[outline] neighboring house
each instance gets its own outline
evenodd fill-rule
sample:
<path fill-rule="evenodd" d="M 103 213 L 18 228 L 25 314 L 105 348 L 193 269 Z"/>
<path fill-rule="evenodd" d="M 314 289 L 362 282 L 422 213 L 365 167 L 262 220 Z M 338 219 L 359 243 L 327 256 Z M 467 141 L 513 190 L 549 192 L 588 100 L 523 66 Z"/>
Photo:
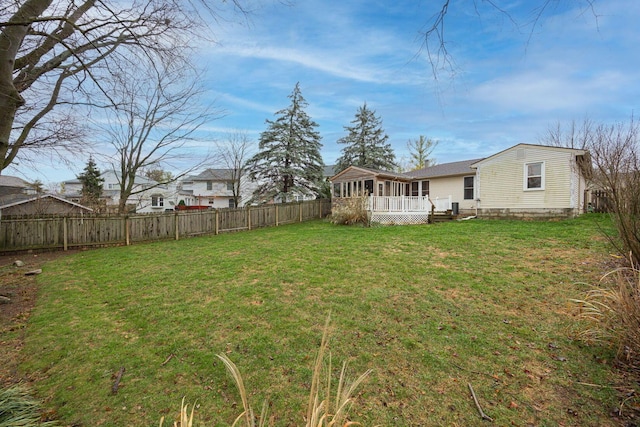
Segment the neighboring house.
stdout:
<path fill-rule="evenodd" d="M 482 217 L 574 217 L 585 211 L 585 191 L 587 187 L 584 177 L 581 173 L 580 166 L 589 162 L 589 153 L 584 150 L 525 144 L 519 144 L 471 165 L 476 171 L 478 203 L 478 215 Z"/>
<path fill-rule="evenodd" d="M 49 194 L 36 194 L 32 185 L 17 177 L 0 175 L 0 217 L 11 215 L 67 215 L 93 212 L 90 208 L 69 201 L 57 196 Z"/>
<path fill-rule="evenodd" d="M 494 217 L 572 217 L 584 211 L 584 191 L 586 187 L 584 178 L 580 173 L 579 164 L 588 160 L 588 152 L 581 150 L 526 144 L 519 144 L 487 158 L 441 164 L 414 171 L 399 173 L 375 170 L 352 166 L 332 177 L 332 193 L 334 200 L 360 194 L 370 196 L 369 208 L 375 216 L 376 211 L 384 212 L 386 221 L 394 222 L 394 218 L 410 218 L 412 211 L 417 217 L 424 218 L 424 210 L 449 211 L 467 216 Z"/>
<path fill-rule="evenodd" d="M 215 169 L 209 168 L 197 175 L 193 175 L 185 178 L 180 183 L 182 191 L 189 194 L 189 200 L 184 200 L 186 205 L 190 205 L 205 206 L 211 208 L 232 208 L 236 207 L 233 195 L 233 191 L 236 180 L 234 170 L 230 169 Z M 238 207 L 244 206 L 251 196 L 251 190 L 245 177 L 240 177 L 240 190 Z"/>
<path fill-rule="evenodd" d="M 30 195 L 26 194 L 13 194 L 0 197 L 0 217 L 11 215 L 75 215 L 87 213 L 93 213 L 92 209 L 51 194 Z"/>
<path fill-rule="evenodd" d="M 162 212 L 166 210 L 173 210 L 178 189 L 175 185 L 171 186 L 162 184 L 148 178 L 140 176 L 136 176 L 134 182 L 133 193 L 127 200 L 127 207 L 129 211 L 139 213 L 151 213 Z M 102 197 L 108 209 L 112 211 L 118 208 L 120 197 L 120 176 L 112 171 L 105 171 L 100 175 L 104 180 Z M 79 202 L 82 198 L 82 182 L 78 179 L 63 182 L 64 193 L 61 195 L 65 198 L 74 202 Z"/>
<path fill-rule="evenodd" d="M 20 178 L 12 176 L 0 175 L 0 197 L 5 196 L 11 194 L 20 194 L 35 193 L 32 186 L 29 185 L 29 183 Z"/>

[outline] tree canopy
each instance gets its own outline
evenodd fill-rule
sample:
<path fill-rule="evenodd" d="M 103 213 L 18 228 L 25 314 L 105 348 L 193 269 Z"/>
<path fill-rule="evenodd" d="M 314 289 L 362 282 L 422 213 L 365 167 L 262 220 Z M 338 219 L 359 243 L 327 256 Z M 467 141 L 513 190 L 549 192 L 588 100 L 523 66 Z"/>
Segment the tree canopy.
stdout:
<path fill-rule="evenodd" d="M 320 153 L 321 145 L 321 136 L 317 130 L 318 124 L 309 117 L 305 110 L 308 105 L 301 93 L 299 82 L 289 96 L 291 104 L 286 108 L 276 112 L 277 120 L 265 120 L 269 128 L 260 134 L 259 151 L 248 162 L 249 177 L 258 184 L 253 195 L 254 202 L 262 203 L 275 200 L 285 202 L 292 200 L 296 196 L 317 196 L 323 179 L 323 161 Z"/>
<path fill-rule="evenodd" d="M 208 32 L 201 30 L 206 24 L 196 10 L 206 10 L 216 15 L 222 10 L 220 5 L 207 4 L 205 0 L 199 5 L 187 0 L 148 0 L 120 2 L 116 0 L 82 0 L 77 2 L 66 0 L 17 0 L 4 3 L 0 10 L 0 172 L 20 156 L 27 158 L 42 150 L 55 150 L 72 149 L 74 153 L 87 148 L 86 135 L 83 118 L 88 116 L 87 109 L 108 106 L 114 103 L 108 91 L 102 84 L 102 77 L 111 74 L 113 67 L 122 62 L 136 62 L 136 58 L 143 58 L 157 64 L 186 55 L 193 38 L 201 38 Z M 241 7 L 238 0 L 226 2 L 236 9 Z M 102 99 L 96 103 L 95 94 L 100 94 Z"/>
<path fill-rule="evenodd" d="M 342 150 L 341 156 L 337 159 L 336 166 L 336 173 L 341 171 L 352 165 L 365 167 L 374 169 L 391 171 L 397 167 L 395 155 L 390 144 L 387 142 L 389 137 L 382 128 L 382 122 L 381 118 L 376 116 L 374 110 L 368 109 L 366 102 L 357 112 L 351 126 L 343 127 L 348 134 L 344 137 L 339 139 L 337 143 L 346 145 Z"/>
<path fill-rule="evenodd" d="M 90 157 L 83 171 L 77 178 L 82 184 L 82 195 L 83 203 L 90 205 L 96 205 L 102 195 L 103 189 L 104 178 L 101 177 L 101 173 L 92 157 Z"/>
<path fill-rule="evenodd" d="M 407 147 L 410 155 L 409 166 L 410 170 L 416 170 L 435 165 L 435 159 L 430 157 L 433 151 L 438 144 L 438 142 L 420 135 L 418 139 L 408 140 Z"/>

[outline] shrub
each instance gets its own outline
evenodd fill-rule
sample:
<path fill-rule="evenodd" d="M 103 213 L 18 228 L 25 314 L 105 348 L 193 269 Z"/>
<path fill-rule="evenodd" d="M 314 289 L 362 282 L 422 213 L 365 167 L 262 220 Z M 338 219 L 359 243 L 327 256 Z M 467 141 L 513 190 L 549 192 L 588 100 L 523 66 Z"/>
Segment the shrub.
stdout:
<path fill-rule="evenodd" d="M 0 390 L 0 427 L 14 427 L 19 426 L 24 427 L 41 426 L 39 427 L 59 425 L 55 422 L 51 421 L 41 422 L 41 407 L 39 402 L 31 397 L 25 388 L 18 386 L 14 386 L 6 389 Z"/>
<path fill-rule="evenodd" d="M 349 198 L 344 198 L 340 199 L 340 203 L 332 209 L 331 222 L 334 224 L 345 225 L 362 224 L 366 226 L 370 224 L 368 209 L 368 196 L 363 195 Z"/>
<path fill-rule="evenodd" d="M 630 267 L 617 269 L 610 272 L 602 278 L 599 287 L 588 291 L 582 300 L 572 300 L 579 305 L 580 311 L 579 315 L 591 322 L 590 326 L 581 333 L 581 337 L 588 341 L 601 341 L 614 346 L 617 350 L 617 357 L 622 362 L 635 366 L 640 362 L 640 270 L 632 263 Z"/>

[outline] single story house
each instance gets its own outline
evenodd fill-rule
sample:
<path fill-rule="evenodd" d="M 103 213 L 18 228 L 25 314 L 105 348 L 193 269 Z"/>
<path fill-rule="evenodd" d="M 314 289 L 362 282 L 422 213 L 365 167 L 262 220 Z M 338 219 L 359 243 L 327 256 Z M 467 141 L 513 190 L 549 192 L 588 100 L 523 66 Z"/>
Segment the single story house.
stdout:
<path fill-rule="evenodd" d="M 27 215 L 75 215 L 89 213 L 93 213 L 92 209 L 79 204 L 51 194 L 40 194 L 36 195 L 30 194 L 12 194 L 0 197 L 0 217 L 12 215 L 22 216 Z"/>
<path fill-rule="evenodd" d="M 341 198 L 363 195 L 369 197 L 369 208 L 372 214 L 372 220 L 391 223 L 423 222 L 426 212 L 451 211 L 462 216 L 497 217 L 574 217 L 584 211 L 586 183 L 579 166 L 588 163 L 588 152 L 583 150 L 527 144 L 519 144 L 489 157 L 441 164 L 403 173 L 375 170 L 352 165 L 331 178 L 333 201 L 339 204 Z"/>

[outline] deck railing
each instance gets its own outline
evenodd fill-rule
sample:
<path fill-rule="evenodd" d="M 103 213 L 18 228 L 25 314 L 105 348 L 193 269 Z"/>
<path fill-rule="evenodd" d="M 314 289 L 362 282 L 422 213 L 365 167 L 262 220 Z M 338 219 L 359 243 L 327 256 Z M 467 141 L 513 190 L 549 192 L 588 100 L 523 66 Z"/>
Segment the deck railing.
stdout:
<path fill-rule="evenodd" d="M 373 212 L 430 212 L 433 205 L 435 212 L 443 212 L 452 209 L 452 197 L 429 199 L 429 196 L 369 196 L 369 210 Z"/>
<path fill-rule="evenodd" d="M 431 204 L 428 196 L 370 196 L 369 201 L 369 210 L 375 212 L 379 211 L 390 212 L 429 212 L 431 209 Z"/>
<path fill-rule="evenodd" d="M 435 208 L 434 210 L 437 212 L 445 212 L 452 209 L 452 196 L 450 195 L 446 198 L 439 198 L 431 199 L 431 202 L 434 204 Z"/>

